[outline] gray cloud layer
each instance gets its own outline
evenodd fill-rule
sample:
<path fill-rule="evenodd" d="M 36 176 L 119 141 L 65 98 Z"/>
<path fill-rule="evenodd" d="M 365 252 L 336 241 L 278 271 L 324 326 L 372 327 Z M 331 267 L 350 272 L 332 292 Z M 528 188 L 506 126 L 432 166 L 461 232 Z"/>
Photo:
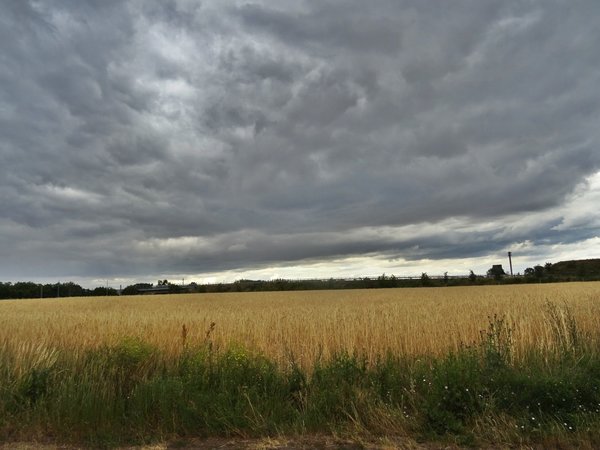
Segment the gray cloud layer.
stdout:
<path fill-rule="evenodd" d="M 414 259 L 485 255 L 516 242 L 577 242 L 597 235 L 598 217 L 593 208 L 577 217 L 577 226 L 567 227 L 566 207 L 585 189 L 585 180 L 599 171 L 600 3 L 594 0 L 554 1 L 376 1 L 298 1 L 292 2 L 180 1 L 7 0 L 0 3 L 0 249 L 0 272 L 8 278 L 44 276 L 131 276 L 160 273 L 196 273 L 362 254 Z"/>

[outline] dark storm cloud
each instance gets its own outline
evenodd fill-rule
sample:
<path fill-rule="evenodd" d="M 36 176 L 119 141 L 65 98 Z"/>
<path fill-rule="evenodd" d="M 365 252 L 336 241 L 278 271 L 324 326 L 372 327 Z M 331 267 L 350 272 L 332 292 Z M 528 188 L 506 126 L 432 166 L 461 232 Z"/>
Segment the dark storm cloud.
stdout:
<path fill-rule="evenodd" d="M 401 13 L 395 2 L 381 2 L 378 8 L 367 8 L 359 2 L 350 2 L 344 5 L 319 2 L 309 2 L 306 9 L 298 11 L 290 10 L 288 5 L 279 5 L 273 4 L 268 6 L 252 4 L 245 4 L 238 8 L 237 12 L 244 22 L 256 32 L 273 34 L 292 46 L 300 46 L 303 50 L 308 45 L 314 45 L 328 52 L 334 52 L 337 48 L 348 49 L 352 52 L 361 51 L 373 51 L 397 54 L 400 41 L 400 31 L 395 13 Z"/>
<path fill-rule="evenodd" d="M 597 235 L 598 218 L 592 207 L 598 186 L 590 181 L 600 169 L 598 146 L 600 55 L 599 3 L 593 0 L 568 2 L 458 1 L 441 4 L 414 0 L 366 2 L 126 1 L 4 1 L 0 6 L 0 206 L 0 247 L 5 255 L 0 270 L 8 279 L 41 276 L 109 277 L 164 273 L 195 273 L 363 255 L 407 260 L 481 256 L 520 242 L 544 245 L 579 242 Z M 586 212 L 581 214 L 568 206 L 577 200 Z"/>

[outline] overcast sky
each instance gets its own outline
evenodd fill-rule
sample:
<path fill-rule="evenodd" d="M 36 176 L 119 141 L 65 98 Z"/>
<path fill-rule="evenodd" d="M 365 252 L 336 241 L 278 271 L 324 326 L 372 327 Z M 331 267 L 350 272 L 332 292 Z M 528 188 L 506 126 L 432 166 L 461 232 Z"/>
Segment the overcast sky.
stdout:
<path fill-rule="evenodd" d="M 507 264 L 506 251 L 514 251 L 515 272 L 533 264 L 564 259 L 600 257 L 600 8 L 599 0 L 329 1 L 1 0 L 0 13 L 0 281 L 33 280 L 75 280 L 87 286 L 157 280 L 161 278 L 210 281 L 246 278 L 357 276 L 385 273 L 399 275 L 483 272 L 493 263 Z"/>

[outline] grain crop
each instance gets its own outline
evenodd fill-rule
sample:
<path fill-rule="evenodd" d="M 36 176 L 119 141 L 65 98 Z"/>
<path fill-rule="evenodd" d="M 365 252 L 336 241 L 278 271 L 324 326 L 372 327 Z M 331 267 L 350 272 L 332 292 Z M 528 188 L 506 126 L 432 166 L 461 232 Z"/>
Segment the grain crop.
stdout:
<path fill-rule="evenodd" d="M 0 301 L 0 347 L 20 355 L 24 362 L 37 353 L 51 357 L 56 351 L 67 350 L 75 353 L 104 345 L 112 345 L 128 337 L 139 338 L 176 358 L 182 350 L 182 338 L 189 344 L 201 343 L 208 338 L 217 348 L 238 345 L 259 352 L 282 365 L 291 358 L 307 369 L 319 357 L 326 359 L 335 352 L 361 353 L 370 361 L 387 351 L 405 355 L 440 355 L 477 341 L 494 315 L 505 317 L 513 332 L 514 357 L 518 359 L 529 349 L 551 350 L 557 344 L 554 332 L 548 321 L 553 308 L 560 314 L 567 310 L 576 321 L 580 331 L 597 343 L 600 332 L 600 282 L 581 283 L 361 290 L 236 293 L 41 299 Z M 559 326 L 569 326 L 559 316 Z"/>

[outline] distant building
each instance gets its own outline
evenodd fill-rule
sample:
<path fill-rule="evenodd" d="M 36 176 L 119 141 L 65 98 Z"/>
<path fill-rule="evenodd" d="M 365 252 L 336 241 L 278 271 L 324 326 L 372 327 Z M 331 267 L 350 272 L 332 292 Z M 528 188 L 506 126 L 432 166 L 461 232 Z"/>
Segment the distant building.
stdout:
<path fill-rule="evenodd" d="M 145 294 L 149 295 L 156 294 L 164 294 L 169 293 L 170 290 L 168 285 L 159 285 L 157 286 L 148 287 L 142 288 L 138 288 L 137 291 L 140 294 Z"/>

